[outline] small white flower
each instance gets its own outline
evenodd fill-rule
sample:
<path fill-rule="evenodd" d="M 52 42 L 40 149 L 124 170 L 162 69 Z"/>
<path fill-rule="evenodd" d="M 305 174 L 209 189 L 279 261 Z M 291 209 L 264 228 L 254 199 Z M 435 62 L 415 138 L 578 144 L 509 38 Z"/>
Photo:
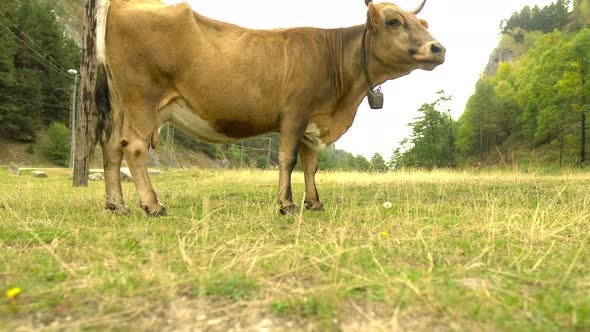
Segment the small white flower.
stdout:
<path fill-rule="evenodd" d="M 383 207 L 386 209 L 389 209 L 393 207 L 391 206 L 393 206 L 391 202 L 387 201 L 383 203 Z"/>

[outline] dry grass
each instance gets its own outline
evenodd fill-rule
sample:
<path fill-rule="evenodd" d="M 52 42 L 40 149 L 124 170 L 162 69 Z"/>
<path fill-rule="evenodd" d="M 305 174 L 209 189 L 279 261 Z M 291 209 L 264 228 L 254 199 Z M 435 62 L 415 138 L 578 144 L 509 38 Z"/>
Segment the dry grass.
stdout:
<path fill-rule="evenodd" d="M 0 169 L 0 291 L 19 286 L 23 291 L 20 297 L 0 307 L 0 329 L 13 330 L 213 330 L 336 330 L 355 331 L 378 330 L 590 330 L 590 193 L 587 174 L 573 172 L 555 175 L 512 172 L 400 172 L 384 174 L 342 173 L 318 174 L 320 193 L 328 211 L 321 213 L 304 212 L 297 217 L 281 217 L 275 202 L 277 172 L 254 171 L 211 171 L 197 170 L 168 172 L 153 179 L 162 201 L 169 207 L 170 217 L 149 219 L 136 207 L 129 216 L 113 216 L 103 210 L 103 183 L 91 183 L 90 188 L 71 188 L 69 174 L 52 170 L 48 179 L 10 176 Z M 135 206 L 137 200 L 132 183 L 123 184 L 129 206 Z M 294 174 L 296 201 L 302 201 L 303 184 L 302 174 Z M 384 208 L 383 202 L 392 202 L 392 208 Z"/>

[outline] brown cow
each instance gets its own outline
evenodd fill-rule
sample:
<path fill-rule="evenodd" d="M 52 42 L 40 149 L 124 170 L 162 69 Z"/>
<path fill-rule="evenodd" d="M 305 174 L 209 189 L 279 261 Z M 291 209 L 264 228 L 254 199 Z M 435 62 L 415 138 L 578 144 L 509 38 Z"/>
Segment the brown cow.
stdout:
<path fill-rule="evenodd" d="M 280 131 L 279 203 L 281 213 L 294 213 L 297 209 L 292 200 L 291 175 L 299 153 L 305 179 L 305 206 L 312 210 L 323 210 L 315 184 L 315 174 L 317 170 L 317 150 L 336 141 L 352 124 L 358 107 L 368 92 L 374 95 L 373 86 L 408 74 L 417 68 L 431 70 L 444 62 L 446 49 L 427 32 L 427 23 L 414 17 L 424 7 L 425 0 L 415 11 L 407 12 L 390 3 L 373 4 L 368 0 L 367 24 L 338 29 L 295 28 L 291 29 L 261 30 L 248 29 L 207 18 L 195 12 L 186 3 L 169 6 L 155 0 L 99 0 L 97 37 L 98 75 L 96 98 L 99 114 L 97 133 L 103 152 L 106 189 L 106 207 L 117 212 L 126 212 L 120 182 L 120 166 L 124 155 L 128 162 L 139 197 L 140 205 L 149 215 L 158 216 L 166 213 L 151 185 L 147 170 L 148 149 L 156 145 L 159 126 L 167 122 L 203 140 L 219 143 L 230 142 L 271 132 Z"/>

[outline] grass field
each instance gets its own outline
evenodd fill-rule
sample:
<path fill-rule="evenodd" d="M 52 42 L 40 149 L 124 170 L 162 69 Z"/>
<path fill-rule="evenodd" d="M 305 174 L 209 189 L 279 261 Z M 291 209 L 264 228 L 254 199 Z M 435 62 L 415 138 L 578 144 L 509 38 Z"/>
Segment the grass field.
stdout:
<path fill-rule="evenodd" d="M 318 179 L 320 194 L 327 211 L 318 213 L 304 211 L 300 216 L 281 217 L 275 202 L 277 171 L 171 171 L 152 178 L 162 202 L 168 207 L 169 217 L 148 219 L 137 205 L 137 197 L 132 183 L 124 183 L 123 189 L 132 213 L 122 217 L 103 211 L 104 183 L 91 183 L 89 188 L 71 188 L 71 175 L 63 171 L 48 171 L 49 179 L 36 179 L 26 175 L 15 177 L 0 168 L 0 289 L 4 298 L 0 311 L 0 330 L 38 330 L 217 331 L 241 330 L 314 331 L 433 331 L 458 330 L 483 331 L 590 331 L 590 174 L 570 171 L 562 174 L 522 173 L 511 171 L 483 172 L 400 172 L 376 175 L 356 173 L 319 173 Z M 303 199 L 303 175 L 294 174 L 294 192 L 298 203 Z M 21 288 L 21 294 L 11 299 L 3 294 L 13 288 Z"/>

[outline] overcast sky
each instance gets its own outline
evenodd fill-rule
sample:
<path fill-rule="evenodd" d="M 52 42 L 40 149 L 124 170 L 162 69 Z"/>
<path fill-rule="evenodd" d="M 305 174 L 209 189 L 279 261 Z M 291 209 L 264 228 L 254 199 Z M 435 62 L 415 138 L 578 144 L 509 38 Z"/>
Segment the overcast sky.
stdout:
<path fill-rule="evenodd" d="M 345 135 L 336 142 L 336 147 L 357 154 L 361 154 L 370 159 L 375 152 L 379 152 L 387 161 L 400 141 L 410 134 L 407 124 L 418 115 L 417 110 L 423 103 L 435 101 L 437 91 L 442 90 L 453 97 L 453 101 L 444 107 L 450 108 L 455 119 L 462 115 L 468 97 L 473 93 L 475 84 L 488 61 L 491 51 L 497 46 L 500 21 L 527 5 L 532 6 L 537 5 L 544 6 L 555 1 L 549 0 L 476 0 L 429 0 L 419 16 L 429 22 L 431 34 L 447 48 L 446 62 L 432 72 L 418 70 L 407 76 L 384 84 L 385 105 L 383 110 L 371 110 L 365 100 L 360 107 L 353 125 Z M 203 0 L 188 0 L 194 10 L 206 16 L 250 28 L 282 28 L 302 26 L 329 28 L 343 27 L 361 24 L 366 20 L 366 7 L 363 0 L 255 0 L 251 1 L 237 0 L 209 1 Z M 420 0 L 395 0 L 396 5 L 411 11 L 419 5 Z M 182 0 L 165 0 L 166 3 L 178 3 Z"/>

